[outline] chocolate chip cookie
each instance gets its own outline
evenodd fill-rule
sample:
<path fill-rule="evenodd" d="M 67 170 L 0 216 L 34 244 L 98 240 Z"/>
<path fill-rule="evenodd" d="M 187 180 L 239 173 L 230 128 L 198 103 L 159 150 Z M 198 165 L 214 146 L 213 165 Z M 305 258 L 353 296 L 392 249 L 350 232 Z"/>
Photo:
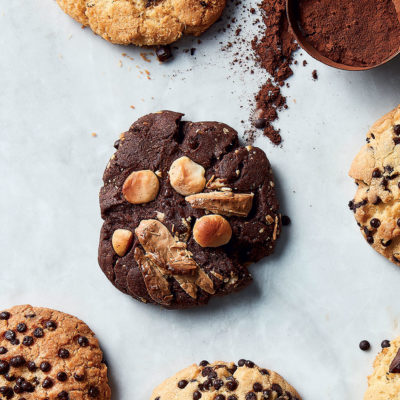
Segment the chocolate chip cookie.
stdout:
<path fill-rule="evenodd" d="M 300 400 L 301 398 L 294 388 L 287 383 L 280 375 L 273 371 L 260 368 L 251 361 L 242 359 L 236 364 L 232 362 L 228 363 L 218 361 L 210 364 L 206 361 L 202 361 L 199 365 L 195 364 L 179 372 L 175 375 L 167 379 L 154 390 L 150 400 L 168 400 L 172 399 L 189 400 L 289 400 Z"/>
<path fill-rule="evenodd" d="M 89 26 L 94 32 L 110 42 L 118 44 L 153 45 L 167 45 L 177 40 L 184 34 L 188 34 L 198 36 L 210 27 L 220 16 L 225 6 L 226 0 L 140 0 L 136 1 L 126 0 L 56 0 L 63 11 L 85 26 Z"/>
<path fill-rule="evenodd" d="M 207 303 L 211 296 L 224 295 L 242 288 L 252 280 L 247 266 L 272 253 L 281 228 L 281 220 L 270 163 L 262 150 L 252 146 L 243 147 L 239 144 L 237 132 L 227 125 L 216 122 L 182 122 L 182 114 L 169 111 L 163 111 L 141 117 L 115 144 L 117 150 L 111 158 L 104 173 L 100 199 L 101 212 L 104 222 L 101 232 L 99 251 L 99 264 L 111 282 L 122 291 L 143 302 L 158 304 L 168 308 L 183 308 Z"/>
<path fill-rule="evenodd" d="M 107 378 L 107 366 L 102 362 L 103 357 L 98 341 L 85 323 L 70 315 L 54 310 L 23 305 L 0 312 L 0 395 L 2 399 L 47 400 L 78 400 L 88 399 L 109 400 L 111 396 Z"/>
<path fill-rule="evenodd" d="M 349 174 L 355 181 L 358 187 L 354 199 L 349 203 L 349 207 L 354 213 L 357 222 L 364 237 L 373 248 L 395 264 L 400 265 L 400 105 L 374 123 L 367 135 L 367 142 L 354 159 L 350 169 Z"/>
<path fill-rule="evenodd" d="M 383 348 L 376 358 L 373 365 L 374 369 L 372 374 L 368 378 L 368 387 L 363 400 L 398 400 L 400 397 L 400 337 L 399 337 L 387 344 L 388 347 Z"/>

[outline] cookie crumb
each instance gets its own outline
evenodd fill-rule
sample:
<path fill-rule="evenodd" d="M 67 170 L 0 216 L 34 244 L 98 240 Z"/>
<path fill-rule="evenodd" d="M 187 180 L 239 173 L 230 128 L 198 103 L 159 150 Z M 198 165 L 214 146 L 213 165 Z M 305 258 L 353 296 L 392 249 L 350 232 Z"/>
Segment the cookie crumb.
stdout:
<path fill-rule="evenodd" d="M 97 133 L 93 132 L 91 134 L 92 137 L 97 137 Z"/>
<path fill-rule="evenodd" d="M 317 70 L 313 70 L 312 72 L 312 76 L 313 80 L 318 80 L 318 75 Z"/>

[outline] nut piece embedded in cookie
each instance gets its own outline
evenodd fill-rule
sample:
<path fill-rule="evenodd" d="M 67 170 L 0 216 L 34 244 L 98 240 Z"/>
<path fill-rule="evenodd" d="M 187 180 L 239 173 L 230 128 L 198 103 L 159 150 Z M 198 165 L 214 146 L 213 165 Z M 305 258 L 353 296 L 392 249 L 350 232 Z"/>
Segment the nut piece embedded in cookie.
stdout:
<path fill-rule="evenodd" d="M 132 172 L 126 179 L 124 183 L 122 188 L 122 192 L 124 196 L 127 201 L 133 204 L 138 204 L 147 203 L 155 199 L 158 193 L 159 189 L 159 182 L 157 177 L 153 171 L 149 170 L 141 170 Z"/>
<path fill-rule="evenodd" d="M 208 215 L 202 217 L 196 221 L 193 230 L 193 235 L 196 242 L 202 247 L 218 247 L 227 244 L 230 240 L 232 235 L 232 231 L 231 227 L 229 223 L 226 219 L 219 215 Z"/>
<path fill-rule="evenodd" d="M 112 245 L 114 250 L 118 256 L 123 257 L 131 247 L 133 240 L 133 233 L 130 231 L 126 229 L 118 229 L 114 231 L 112 238 Z"/>
<path fill-rule="evenodd" d="M 169 177 L 171 185 L 178 193 L 185 196 L 201 192 L 205 186 L 206 182 L 205 176 L 205 169 L 200 165 L 194 162 L 190 158 L 183 156 L 173 162 L 170 168 L 169 173 Z"/>
<path fill-rule="evenodd" d="M 153 263 L 166 272 L 178 274 L 191 274 L 197 269 L 197 265 L 188 251 L 185 243 L 177 241 L 163 224 L 157 220 L 149 219 L 151 220 L 142 220 L 137 228 L 136 227 L 135 233 L 138 238 L 140 243 L 146 252 L 146 256 L 151 259 Z"/>
<path fill-rule="evenodd" d="M 184 199 L 194 208 L 204 209 L 212 212 L 228 216 L 235 216 L 246 217 L 249 213 L 251 211 L 254 194 L 223 192 L 212 192 L 208 193 L 201 193 L 189 196 Z"/>

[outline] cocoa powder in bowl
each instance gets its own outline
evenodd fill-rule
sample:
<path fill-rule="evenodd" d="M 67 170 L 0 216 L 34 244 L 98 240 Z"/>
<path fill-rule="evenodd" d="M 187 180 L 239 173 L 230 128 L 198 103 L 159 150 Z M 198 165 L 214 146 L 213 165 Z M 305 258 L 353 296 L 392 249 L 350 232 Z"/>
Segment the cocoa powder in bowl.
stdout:
<path fill-rule="evenodd" d="M 378 65 L 400 51 L 400 25 L 398 13 L 392 0 L 299 0 L 297 12 L 298 25 L 306 41 L 322 55 L 335 62 L 349 66 L 360 67 L 368 67 Z"/>

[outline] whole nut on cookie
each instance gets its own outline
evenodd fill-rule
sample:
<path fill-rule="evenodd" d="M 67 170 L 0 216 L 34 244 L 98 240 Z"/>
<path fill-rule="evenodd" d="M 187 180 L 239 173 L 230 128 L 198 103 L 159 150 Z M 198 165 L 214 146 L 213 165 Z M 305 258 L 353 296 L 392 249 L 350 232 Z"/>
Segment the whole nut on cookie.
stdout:
<path fill-rule="evenodd" d="M 196 242 L 202 247 L 218 247 L 227 244 L 230 240 L 232 235 L 232 231 L 231 227 L 229 223 L 226 219 L 219 215 L 208 215 L 202 217 L 196 221 L 193 230 L 193 235 Z"/>
<path fill-rule="evenodd" d="M 149 170 L 141 170 L 132 172 L 126 179 L 124 183 L 122 188 L 122 192 L 124 196 L 127 201 L 133 204 L 138 204 L 147 203 L 155 199 L 158 193 L 159 189 L 159 182 L 157 177 L 153 171 Z"/>
<path fill-rule="evenodd" d="M 127 252 L 131 246 L 133 241 L 133 233 L 130 231 L 126 229 L 118 229 L 114 231 L 112 238 L 112 245 L 114 250 L 118 256 L 123 257 Z"/>
<path fill-rule="evenodd" d="M 206 183 L 205 174 L 205 169 L 200 165 L 196 163 L 189 158 L 184 156 L 173 162 L 170 168 L 169 173 L 169 177 L 171 185 L 178 193 L 185 196 L 201 192 L 204 188 Z"/>

